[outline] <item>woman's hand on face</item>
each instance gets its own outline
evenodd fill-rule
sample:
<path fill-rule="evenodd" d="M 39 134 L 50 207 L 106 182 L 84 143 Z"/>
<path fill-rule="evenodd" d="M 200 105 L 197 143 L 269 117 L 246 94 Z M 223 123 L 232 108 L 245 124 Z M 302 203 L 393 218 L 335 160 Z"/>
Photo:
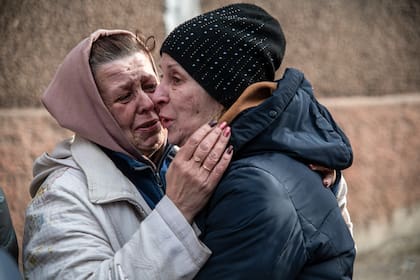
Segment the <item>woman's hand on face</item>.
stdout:
<path fill-rule="evenodd" d="M 189 222 L 191 223 L 198 212 L 204 207 L 228 166 L 232 157 L 232 146 L 227 147 L 230 136 L 230 127 L 223 123 L 212 128 L 209 124 L 204 125 L 191 136 L 183 147 L 181 147 L 170 166 L 166 175 L 166 179 L 167 185 L 166 194 L 178 208 Z"/>
<path fill-rule="evenodd" d="M 309 164 L 309 168 L 314 171 L 320 174 L 322 178 L 323 185 L 328 188 L 332 186 L 336 180 L 337 176 L 336 171 L 332 169 L 330 169 L 326 167 L 314 164 Z"/>

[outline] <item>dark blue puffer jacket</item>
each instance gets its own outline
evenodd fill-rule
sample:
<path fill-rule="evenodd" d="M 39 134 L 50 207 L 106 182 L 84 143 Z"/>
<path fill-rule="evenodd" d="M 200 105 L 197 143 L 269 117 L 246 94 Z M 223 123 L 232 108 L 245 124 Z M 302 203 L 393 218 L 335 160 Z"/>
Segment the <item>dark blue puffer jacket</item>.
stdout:
<path fill-rule="evenodd" d="M 196 220 L 202 231 L 201 239 L 214 253 L 198 275 L 198 279 L 351 279 L 355 255 L 354 242 L 337 205 L 336 198 L 330 190 L 323 187 L 320 176 L 307 167 L 307 163 L 316 163 L 336 169 L 348 168 L 352 162 L 352 151 L 348 139 L 336 124 L 326 109 L 315 100 L 311 86 L 300 71 L 288 69 L 271 97 L 258 106 L 240 113 L 232 123 L 232 143 L 234 147 L 234 159 L 207 206 L 199 215 Z"/>

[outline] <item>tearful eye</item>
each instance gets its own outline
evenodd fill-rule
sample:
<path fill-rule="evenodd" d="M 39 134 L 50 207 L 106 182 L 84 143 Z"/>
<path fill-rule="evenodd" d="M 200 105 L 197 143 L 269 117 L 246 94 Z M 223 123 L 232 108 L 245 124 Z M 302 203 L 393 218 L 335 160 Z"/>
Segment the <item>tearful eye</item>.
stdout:
<path fill-rule="evenodd" d="M 133 95 L 133 93 L 131 92 L 127 92 L 127 93 L 120 96 L 116 99 L 116 102 L 121 103 L 127 103 L 132 99 Z"/>
<path fill-rule="evenodd" d="M 157 84 L 155 83 L 153 84 L 148 84 L 142 85 L 142 90 L 147 93 L 152 93 L 156 90 Z"/>

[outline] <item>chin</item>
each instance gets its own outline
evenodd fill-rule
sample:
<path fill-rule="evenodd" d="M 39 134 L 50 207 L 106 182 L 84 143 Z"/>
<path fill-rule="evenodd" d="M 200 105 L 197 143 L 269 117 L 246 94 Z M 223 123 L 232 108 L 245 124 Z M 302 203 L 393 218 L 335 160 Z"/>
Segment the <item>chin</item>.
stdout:
<path fill-rule="evenodd" d="M 147 138 L 141 138 L 139 137 L 134 139 L 133 144 L 140 150 L 146 150 L 144 149 L 151 150 L 156 150 L 163 146 L 165 143 L 165 136 L 162 132 L 162 134 L 155 135 Z"/>
<path fill-rule="evenodd" d="M 159 148 L 165 144 L 165 140 L 166 140 L 165 134 L 161 133 L 163 134 L 158 135 L 155 142 L 156 143 L 155 146 L 157 148 Z"/>

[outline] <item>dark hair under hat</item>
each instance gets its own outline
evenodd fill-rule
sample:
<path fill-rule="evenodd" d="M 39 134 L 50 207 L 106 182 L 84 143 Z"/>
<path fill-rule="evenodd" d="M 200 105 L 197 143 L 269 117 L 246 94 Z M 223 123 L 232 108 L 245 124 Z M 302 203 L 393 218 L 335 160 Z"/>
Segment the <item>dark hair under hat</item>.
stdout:
<path fill-rule="evenodd" d="M 258 81 L 274 81 L 275 72 L 279 67 L 284 56 L 286 41 L 279 22 L 260 7 L 250 4 L 233 4 L 203 14 L 191 19 L 175 28 L 165 40 L 159 53 L 167 53 L 183 67 L 212 97 L 227 108 L 231 106 L 248 86 Z"/>

